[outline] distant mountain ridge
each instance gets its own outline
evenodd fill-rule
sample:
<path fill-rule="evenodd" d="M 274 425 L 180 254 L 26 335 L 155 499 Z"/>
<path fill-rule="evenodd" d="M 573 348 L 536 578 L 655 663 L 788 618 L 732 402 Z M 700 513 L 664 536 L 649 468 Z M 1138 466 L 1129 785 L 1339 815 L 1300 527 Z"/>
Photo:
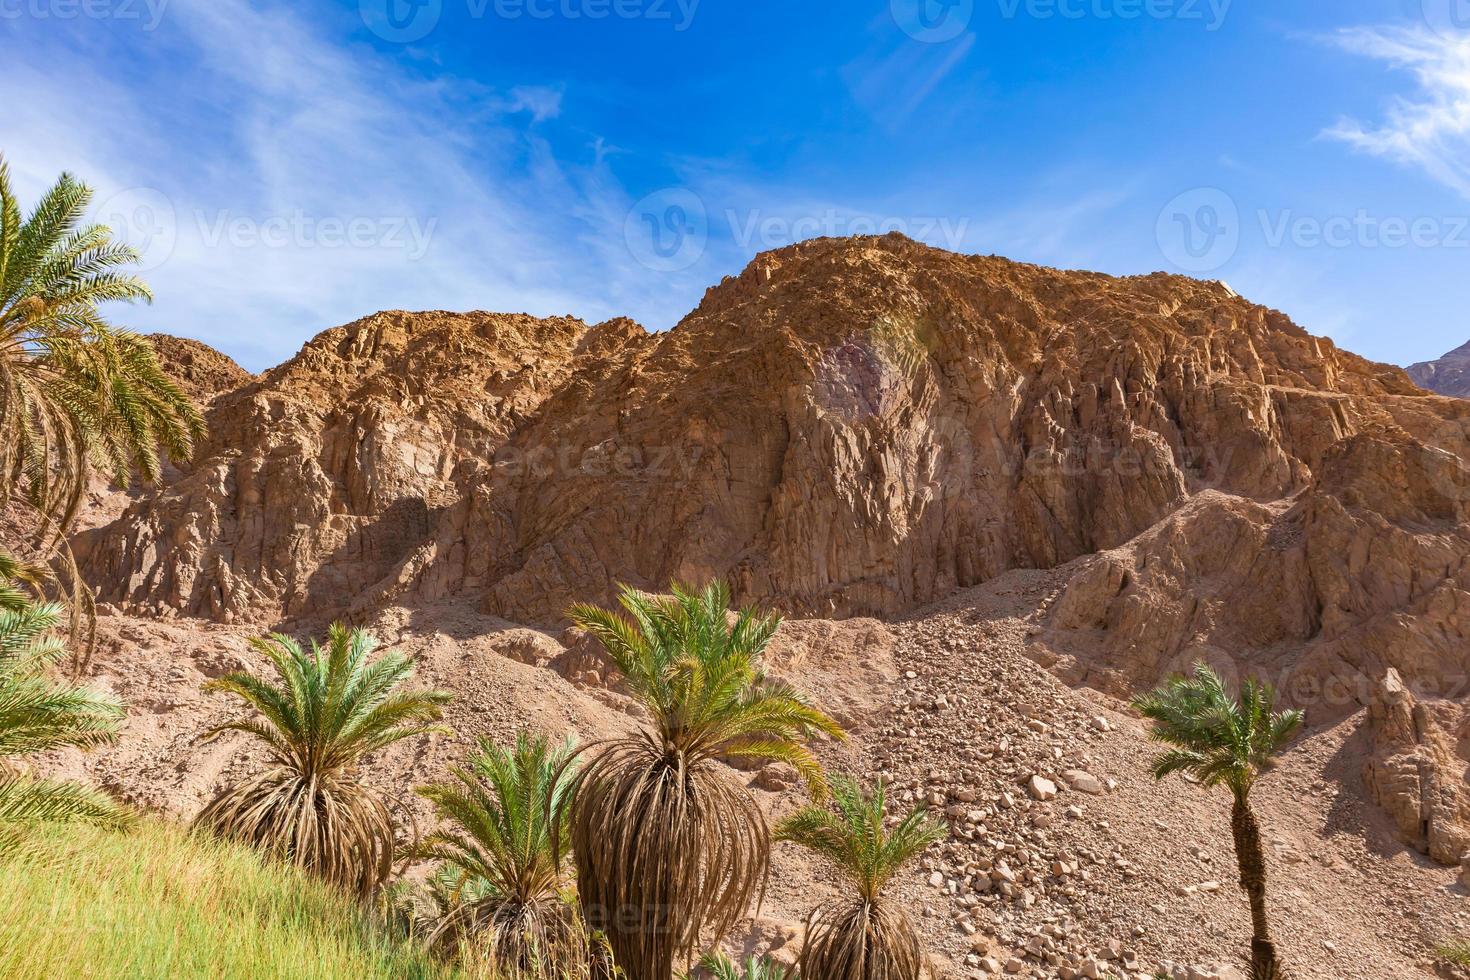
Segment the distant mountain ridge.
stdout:
<path fill-rule="evenodd" d="M 1407 370 L 1411 378 L 1422 387 L 1446 395 L 1457 397 L 1470 397 L 1470 341 L 1437 359 L 1413 364 Z"/>

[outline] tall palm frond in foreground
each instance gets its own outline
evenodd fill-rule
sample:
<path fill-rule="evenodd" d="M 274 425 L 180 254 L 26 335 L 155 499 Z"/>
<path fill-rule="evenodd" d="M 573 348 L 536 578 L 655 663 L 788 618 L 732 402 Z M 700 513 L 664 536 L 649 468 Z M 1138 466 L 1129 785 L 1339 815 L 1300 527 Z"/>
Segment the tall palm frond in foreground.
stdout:
<path fill-rule="evenodd" d="M 272 764 L 265 772 L 216 796 L 194 820 L 197 829 L 253 844 L 364 897 L 370 897 L 390 876 L 397 848 L 392 817 L 384 800 L 358 782 L 358 765 L 364 756 L 403 739 L 440 729 L 433 725 L 449 695 L 443 692 L 397 690 L 413 671 L 411 659 L 393 652 L 374 658 L 376 640 L 365 632 L 332 625 L 325 648 L 313 641 L 309 651 L 279 633 L 255 640 L 252 645 L 275 667 L 276 684 L 247 673 L 233 673 L 208 684 L 208 689 L 235 695 L 256 713 L 211 729 L 207 740 L 228 731 L 244 732 L 265 744 Z"/>
<path fill-rule="evenodd" d="M 18 493 L 39 511 L 57 543 L 70 527 L 94 464 L 124 484 L 135 470 L 148 482 L 160 476 L 159 446 L 176 459 L 186 459 L 205 432 L 201 414 L 161 369 L 150 344 L 137 334 L 111 326 L 98 310 L 101 303 L 152 300 L 147 285 L 126 270 L 140 259 L 134 248 L 115 241 L 105 225 L 81 225 L 93 192 L 69 174 L 63 174 L 24 219 L 13 191 L 7 163 L 0 157 L 0 505 Z"/>
<path fill-rule="evenodd" d="M 922 806 L 887 830 L 886 788 L 881 784 L 869 795 L 850 777 L 833 776 L 832 789 L 836 810 L 816 805 L 807 806 L 783 822 L 777 830 L 777 839 L 801 845 L 834 865 L 855 893 L 814 910 L 808 920 L 806 937 L 797 967 L 804 980 L 918 980 L 927 959 L 917 932 L 901 907 L 884 899 L 883 888 L 903 866 L 945 835 L 943 828 L 928 821 Z"/>
<path fill-rule="evenodd" d="M 758 659 L 780 623 L 747 608 L 729 621 L 729 588 L 718 581 L 698 590 L 677 585 L 663 598 L 623 586 L 620 613 L 580 604 L 568 613 L 575 624 L 600 640 L 632 693 L 651 715 L 651 727 L 634 735 L 594 745 L 573 784 L 572 846 L 578 877 L 579 898 L 589 925 L 606 934 L 616 964 L 633 980 L 670 980 L 677 959 L 691 959 L 701 939 L 716 943 L 745 915 L 765 884 L 769 863 L 769 837 L 763 814 L 747 789 L 719 764 L 721 759 L 768 759 L 788 763 L 802 775 L 815 796 L 826 794 L 825 777 L 805 741 L 819 733 L 842 738 L 839 726 L 788 686 L 767 681 Z"/>
<path fill-rule="evenodd" d="M 574 773 L 570 766 L 575 747 L 569 742 L 553 747 L 547 739 L 521 732 L 511 750 L 483 738 L 465 766 L 451 771 L 455 781 L 421 788 L 418 793 L 430 801 L 446 826 L 425 839 L 418 853 L 441 862 L 434 876 L 435 891 L 444 897 L 448 909 L 429 941 L 439 947 L 477 950 L 500 977 L 565 977 L 584 973 L 589 962 L 587 935 L 567 892 L 568 883 L 568 792 Z"/>
<path fill-rule="evenodd" d="M 37 600 L 31 590 L 38 587 L 44 572 L 0 551 L 0 845 L 16 843 L 19 827 L 34 821 L 81 820 L 114 825 L 127 821 L 124 811 L 108 796 L 82 785 L 36 779 L 7 763 L 8 759 L 63 746 L 90 748 L 115 740 L 124 712 L 118 700 L 82 687 L 57 683 L 47 676 L 48 669 L 63 655 L 64 645 L 52 634 L 62 618 L 61 605 Z"/>
<path fill-rule="evenodd" d="M 1275 692 L 1270 686 L 1251 679 L 1243 684 L 1238 698 L 1230 697 L 1219 674 L 1204 664 L 1197 664 L 1192 678 L 1176 677 L 1155 692 L 1134 700 L 1135 708 L 1153 724 L 1150 737 L 1171 747 L 1156 757 L 1152 772 L 1160 780 L 1178 772 L 1191 775 L 1208 787 L 1227 786 L 1233 797 L 1232 827 L 1241 887 L 1248 897 L 1252 918 L 1252 980 L 1277 980 L 1284 975 L 1270 935 L 1266 904 L 1267 873 L 1259 826 L 1248 799 L 1255 782 L 1305 722 L 1302 711 L 1274 712 Z"/>

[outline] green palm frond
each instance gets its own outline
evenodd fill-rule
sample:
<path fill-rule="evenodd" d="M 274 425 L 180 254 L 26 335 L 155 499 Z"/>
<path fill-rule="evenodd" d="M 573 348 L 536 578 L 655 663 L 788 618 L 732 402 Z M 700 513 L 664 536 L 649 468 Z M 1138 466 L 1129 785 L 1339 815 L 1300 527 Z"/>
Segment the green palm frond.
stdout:
<path fill-rule="evenodd" d="M 813 804 L 803 808 L 781 823 L 776 832 L 776 839 L 796 843 L 830 862 L 851 880 L 864 900 L 875 901 L 892 877 L 919 854 L 946 835 L 943 827 L 928 820 L 924 807 L 917 807 L 894 826 L 888 829 L 886 787 L 881 783 L 867 793 L 855 779 L 837 774 L 831 779 L 833 809 Z"/>
<path fill-rule="evenodd" d="M 883 890 L 897 872 L 946 835 L 945 828 L 928 820 L 924 807 L 918 806 L 889 829 L 886 787 L 881 783 L 868 793 L 852 777 L 837 775 L 832 778 L 833 809 L 812 804 L 796 812 L 777 828 L 776 838 L 801 845 L 833 865 L 852 885 L 855 893 L 821 905 L 811 913 L 798 965 L 802 976 L 852 980 L 886 977 L 896 980 L 918 980 L 927 968 L 927 958 L 917 932 L 903 908 L 884 899 Z"/>
<path fill-rule="evenodd" d="M 799 980 L 795 970 L 768 957 L 748 956 L 743 962 L 737 962 L 721 952 L 711 952 L 700 958 L 698 974 L 686 973 L 681 974 L 680 980 L 694 980 L 698 977 L 706 977 L 710 980 Z"/>
<path fill-rule="evenodd" d="M 625 586 L 619 592 L 623 614 L 589 605 L 574 606 L 568 614 L 575 624 L 601 641 L 614 665 L 624 676 L 631 692 L 652 713 L 661 743 L 695 762 L 724 757 L 766 758 L 792 763 L 818 797 L 825 793 L 824 775 L 805 742 L 818 733 L 837 739 L 845 737 L 839 725 L 787 685 L 767 682 L 759 657 L 781 623 L 779 617 L 762 615 L 750 608 L 742 611 L 730 622 L 727 611 L 731 596 L 727 585 L 717 581 L 699 589 L 673 584 L 670 596 L 656 596 Z"/>
<path fill-rule="evenodd" d="M 1135 709 L 1152 722 L 1151 738 L 1170 747 L 1155 758 L 1151 771 L 1159 780 L 1176 773 L 1186 773 L 1208 786 L 1226 785 L 1240 799 L 1248 795 L 1256 779 L 1301 728 L 1305 714 L 1297 710 L 1275 712 L 1276 692 L 1268 685 L 1253 679 L 1243 682 L 1238 698 L 1230 696 L 1219 674 L 1203 663 L 1197 664 L 1191 677 L 1176 677 L 1157 690 L 1134 700 Z"/>
<path fill-rule="evenodd" d="M 430 801 L 448 827 L 427 837 L 420 848 L 422 855 L 442 861 L 464 881 L 484 880 L 497 895 L 525 903 L 553 894 L 564 884 L 568 817 L 567 801 L 573 775 L 571 761 L 575 750 L 570 741 L 554 747 L 546 739 L 521 732 L 511 750 L 483 738 L 465 766 L 451 771 L 455 781 L 423 787 L 418 793 Z"/>
<path fill-rule="evenodd" d="M 583 604 L 569 610 L 572 622 L 600 641 L 634 697 L 648 709 L 652 730 L 593 746 L 573 786 L 572 848 L 577 868 L 579 898 L 591 928 L 604 930 L 615 961 L 634 980 L 668 980 L 677 959 L 689 960 L 702 942 L 717 942 L 743 917 L 766 883 L 771 846 L 765 816 L 745 785 L 732 779 L 720 762 L 739 758 L 791 763 L 817 798 L 827 793 L 825 775 L 807 743 L 818 735 L 843 738 L 841 727 L 788 686 L 767 680 L 760 659 L 781 621 L 752 609 L 730 614 L 731 590 L 721 581 L 698 588 L 674 584 L 669 596 L 656 596 L 625 586 L 619 590 L 619 612 Z"/>
<path fill-rule="evenodd" d="M 0 836 L 13 842 L 20 833 L 16 826 L 35 821 L 75 819 L 117 824 L 126 818 L 121 808 L 106 795 L 81 785 L 32 779 L 5 768 L 4 759 L 66 746 L 90 748 L 115 741 L 124 713 L 122 703 L 110 696 L 79 686 L 56 682 L 46 672 L 63 654 L 64 646 L 51 632 L 63 617 L 59 604 L 37 601 L 27 587 L 45 578 L 40 571 L 0 551 L 0 596 L 10 597 L 0 608 Z"/>
<path fill-rule="evenodd" d="M 76 821 L 120 827 L 130 822 L 132 816 L 110 797 L 92 788 L 72 783 L 37 779 L 0 772 L 0 825 L 49 821 Z"/>
<path fill-rule="evenodd" d="M 100 225 L 79 226 L 92 196 L 89 187 L 64 173 L 24 220 L 12 189 L 9 167 L 0 157 L 0 501 L 19 496 L 38 510 L 59 543 L 69 529 L 94 467 L 123 483 L 135 472 L 148 482 L 160 477 L 159 446 L 177 461 L 187 459 L 206 432 L 201 414 L 162 370 L 146 338 L 109 325 L 97 309 L 102 303 L 152 301 L 147 285 L 125 270 L 140 258 L 130 246 L 113 241 L 110 229 Z"/>
<path fill-rule="evenodd" d="M 272 767 L 246 783 L 226 788 L 195 818 L 196 827 L 223 836 L 243 840 L 290 859 L 339 885 L 369 896 L 382 885 L 391 870 L 396 843 L 386 804 L 356 781 L 356 769 L 363 756 L 404 739 L 444 729 L 435 724 L 450 696 L 441 691 L 403 691 L 398 688 L 413 674 L 412 660 L 394 652 L 375 657 L 376 641 L 367 633 L 336 624 L 330 628 L 325 648 L 313 641 L 309 651 L 287 636 L 275 634 L 252 643 L 273 667 L 277 678 L 269 680 L 246 673 L 232 673 L 210 683 L 206 689 L 234 696 L 256 712 L 223 723 L 204 734 L 207 740 L 228 731 L 247 734 L 267 747 Z"/>
<path fill-rule="evenodd" d="M 483 738 L 465 766 L 451 771 L 455 781 L 423 787 L 418 792 L 432 803 L 444 826 L 423 841 L 417 854 L 441 862 L 431 878 L 445 913 L 430 938 L 432 944 L 457 950 L 467 943 L 480 948 L 502 975 L 529 976 L 553 966 L 560 973 L 575 974 L 588 959 L 587 936 L 564 892 L 569 879 L 566 848 L 574 745 L 569 741 L 554 747 L 547 739 L 521 732 L 510 750 Z"/>

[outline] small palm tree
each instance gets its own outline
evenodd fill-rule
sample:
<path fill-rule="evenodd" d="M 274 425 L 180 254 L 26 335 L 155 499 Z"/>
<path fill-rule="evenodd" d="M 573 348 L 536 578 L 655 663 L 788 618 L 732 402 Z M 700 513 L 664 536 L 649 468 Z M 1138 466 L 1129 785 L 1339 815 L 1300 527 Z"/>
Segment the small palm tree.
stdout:
<path fill-rule="evenodd" d="M 135 471 L 151 482 L 160 476 L 159 445 L 175 459 L 186 459 L 205 432 L 202 416 L 159 366 L 150 344 L 137 334 L 110 326 L 98 310 L 99 303 L 152 301 L 147 285 L 124 270 L 140 258 L 130 246 L 115 242 L 105 225 L 79 226 L 93 194 L 90 188 L 64 173 L 26 219 L 22 217 L 5 161 L 0 157 L 0 504 L 18 490 L 53 525 L 57 542 L 70 527 L 95 462 L 123 483 Z"/>
<path fill-rule="evenodd" d="M 575 748 L 569 741 L 553 748 L 546 738 L 521 733 L 510 751 L 482 738 L 466 767 L 453 770 L 454 782 L 420 788 L 447 826 L 426 838 L 418 853 L 442 862 L 434 876 L 434 886 L 449 908 L 429 940 L 437 947 L 480 946 L 497 974 L 530 977 L 571 975 L 589 963 L 586 936 L 568 892 L 568 792 L 573 774 L 570 764 Z"/>
<path fill-rule="evenodd" d="M 0 842 L 13 844 L 18 837 L 17 827 L 31 822 L 51 820 L 79 820 L 112 825 L 126 823 L 126 813 L 107 795 L 78 784 L 36 779 L 14 767 L 7 759 L 64 746 L 91 748 L 115 740 L 124 711 L 117 699 L 81 687 L 54 683 L 46 672 L 63 654 L 65 646 L 52 634 L 63 613 L 60 604 L 40 601 L 33 591 L 45 577 L 44 569 L 19 562 L 0 551 Z"/>
<path fill-rule="evenodd" d="M 267 745 L 272 766 L 259 776 L 221 791 L 195 819 L 196 829 L 252 844 L 290 861 L 347 890 L 369 898 L 390 875 L 397 848 L 392 817 L 383 799 L 359 783 L 357 769 L 364 756 L 404 739 L 440 729 L 433 725 L 449 695 L 438 691 L 398 691 L 414 669 L 409 657 L 390 652 L 374 659 L 376 640 L 365 632 L 332 625 L 325 648 L 313 641 L 308 652 L 289 637 L 276 634 L 253 641 L 254 648 L 269 659 L 280 681 L 275 684 L 246 673 L 233 673 L 209 684 L 207 689 L 235 695 L 259 715 L 236 719 L 212 729 L 204 738 L 211 739 L 227 731 L 245 732 Z"/>
<path fill-rule="evenodd" d="M 722 953 L 714 952 L 703 955 L 699 962 L 699 974 L 712 980 L 799 980 L 796 971 L 768 957 L 749 956 L 742 962 L 738 963 Z M 695 974 L 685 973 L 680 980 L 694 980 Z"/>
<path fill-rule="evenodd" d="M 634 696 L 651 714 L 651 729 L 591 747 L 587 763 L 573 781 L 572 844 L 583 911 L 590 926 L 605 933 L 616 964 L 633 980 L 671 980 L 676 958 L 691 959 L 702 935 L 714 944 L 742 917 L 766 881 L 769 864 L 769 836 L 763 814 L 747 789 L 718 764 L 721 759 L 769 759 L 792 764 L 818 797 L 827 791 L 822 771 L 805 741 L 817 733 L 843 737 L 839 726 L 787 685 L 768 682 L 758 662 L 780 621 L 746 609 L 729 621 L 729 587 L 718 582 L 696 590 L 674 585 L 671 597 L 657 597 L 623 586 L 620 613 L 582 604 L 569 611 L 575 624 L 600 640 Z"/>
<path fill-rule="evenodd" d="M 1172 747 L 1155 758 L 1152 773 L 1160 781 L 1173 773 L 1189 774 L 1208 787 L 1226 786 L 1233 796 L 1232 829 L 1241 885 L 1248 898 L 1252 917 L 1252 980 L 1276 980 L 1283 975 L 1270 934 L 1266 906 L 1266 868 L 1259 827 L 1248 797 L 1259 776 L 1273 765 L 1273 759 L 1302 726 L 1305 714 L 1297 710 L 1274 712 L 1275 692 L 1270 686 L 1251 679 L 1243 683 L 1238 700 L 1230 697 L 1220 676 L 1205 664 L 1197 664 L 1192 678 L 1176 677 L 1158 690 L 1135 700 L 1135 708 L 1153 723 L 1151 737 Z"/>
<path fill-rule="evenodd" d="M 882 783 L 869 795 L 850 777 L 835 776 L 831 782 L 836 811 L 813 805 L 802 809 L 778 826 L 777 839 L 801 845 L 833 864 L 857 893 L 818 908 L 808 918 L 805 942 L 797 964 L 801 975 L 808 980 L 918 980 L 927 960 L 917 932 L 902 907 L 884 899 L 882 891 L 903 866 L 946 835 L 943 828 L 929 821 L 922 805 L 887 830 L 886 789 Z"/>

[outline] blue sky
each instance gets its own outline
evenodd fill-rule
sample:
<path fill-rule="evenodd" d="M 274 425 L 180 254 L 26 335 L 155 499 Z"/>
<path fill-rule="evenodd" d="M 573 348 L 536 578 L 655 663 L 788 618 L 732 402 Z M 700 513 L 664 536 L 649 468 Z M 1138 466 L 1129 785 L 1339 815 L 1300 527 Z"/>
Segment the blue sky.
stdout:
<path fill-rule="evenodd" d="M 898 229 L 942 247 L 1121 274 L 1166 270 L 1220 279 L 1358 353 L 1399 364 L 1436 356 L 1470 338 L 1470 0 L 844 0 L 824 3 L 715 0 L 0 0 L 0 147 L 27 202 L 64 168 L 97 187 L 97 214 L 146 251 L 146 274 L 159 296 L 153 307 L 117 311 L 118 322 L 201 338 L 257 370 L 286 358 L 315 332 L 382 308 L 507 310 L 598 319 L 629 314 L 651 328 L 670 328 L 720 277 L 738 272 L 756 252 L 810 236 Z"/>

